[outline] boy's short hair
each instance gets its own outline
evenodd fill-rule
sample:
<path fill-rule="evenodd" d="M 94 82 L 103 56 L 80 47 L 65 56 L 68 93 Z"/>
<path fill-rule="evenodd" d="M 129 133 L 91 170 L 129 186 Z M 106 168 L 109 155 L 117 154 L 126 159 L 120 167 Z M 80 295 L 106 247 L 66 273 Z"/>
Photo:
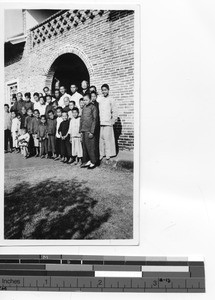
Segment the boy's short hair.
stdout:
<path fill-rule="evenodd" d="M 49 110 L 48 113 L 49 115 L 50 113 L 54 114 L 53 110 Z"/>
<path fill-rule="evenodd" d="M 81 101 L 85 101 L 84 100 L 82 96 L 79 100 L 79 102 Z"/>
<path fill-rule="evenodd" d="M 108 89 L 109 91 L 110 89 L 108 84 L 103 84 L 101 87 L 101 89 L 104 88 Z"/>
<path fill-rule="evenodd" d="M 27 111 L 28 113 L 28 111 L 32 111 L 33 112 L 32 108 L 28 108 Z"/>
<path fill-rule="evenodd" d="M 46 88 L 47 89 L 49 90 L 49 87 L 45 86 L 43 89 L 44 93 Z"/>
<path fill-rule="evenodd" d="M 17 95 L 18 97 L 19 93 L 22 97 L 23 96 L 22 92 L 18 92 Z"/>
<path fill-rule="evenodd" d="M 59 106 L 55 109 L 57 110 L 61 110 L 62 113 L 63 109 L 61 106 Z"/>
<path fill-rule="evenodd" d="M 74 107 L 76 105 L 75 101 L 71 100 L 70 99 L 69 103 L 73 103 Z"/>
<path fill-rule="evenodd" d="M 45 97 L 46 101 L 49 96 L 52 100 L 52 96 L 50 95 L 46 95 Z"/>
<path fill-rule="evenodd" d="M 27 92 L 23 95 L 26 97 L 31 98 L 31 93 L 29 92 Z"/>
<path fill-rule="evenodd" d="M 7 107 L 9 110 L 9 105 L 8 104 L 4 104 L 4 107 Z"/>
<path fill-rule="evenodd" d="M 39 97 L 39 93 L 37 92 L 36 91 L 33 95 L 33 98 L 35 96 Z"/>
<path fill-rule="evenodd" d="M 73 83 L 69 86 L 72 87 L 70 86 L 75 86 L 77 89 L 77 84 Z"/>
<path fill-rule="evenodd" d="M 34 109 L 33 113 L 34 111 L 34 113 L 37 112 L 39 113 L 39 110 L 38 109 Z"/>
<path fill-rule="evenodd" d="M 89 89 L 94 88 L 96 92 L 97 89 L 95 85 L 93 85 L 89 87 L 91 88 Z"/>
<path fill-rule="evenodd" d="M 64 114 L 64 113 L 68 115 L 68 112 L 66 111 L 62 111 L 62 114 Z"/>
<path fill-rule="evenodd" d="M 88 97 L 91 101 L 91 93 L 86 92 L 88 93 L 84 94 L 84 98 L 85 96 L 89 96 Z"/>
<path fill-rule="evenodd" d="M 94 90 L 93 92 L 92 90 L 91 95 L 94 94 L 97 96 L 97 94 Z"/>
<path fill-rule="evenodd" d="M 12 99 L 16 99 L 17 101 L 17 98 L 15 94 L 14 96 L 13 94 Z"/>
<path fill-rule="evenodd" d="M 45 102 L 45 97 L 43 96 L 39 96 L 39 100 L 40 99 L 42 98 Z"/>
<path fill-rule="evenodd" d="M 46 115 L 41 115 L 40 119 L 41 118 L 42 119 L 43 118 L 47 120 Z"/>
<path fill-rule="evenodd" d="M 13 110 L 10 112 L 15 114 L 15 116 L 17 116 L 17 111 L 15 110 Z"/>
<path fill-rule="evenodd" d="M 76 107 L 75 106 L 72 110 L 72 112 L 75 111 L 77 111 L 78 115 L 79 113 L 79 109 Z"/>

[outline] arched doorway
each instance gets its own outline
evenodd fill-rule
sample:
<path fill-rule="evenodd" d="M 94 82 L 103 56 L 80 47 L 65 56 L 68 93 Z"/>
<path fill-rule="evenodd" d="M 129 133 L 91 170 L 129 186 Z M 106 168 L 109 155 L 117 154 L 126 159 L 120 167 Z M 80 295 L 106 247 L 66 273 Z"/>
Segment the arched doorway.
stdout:
<path fill-rule="evenodd" d="M 51 87 L 52 93 L 54 93 L 54 91 L 57 81 L 61 87 L 63 84 L 66 88 L 68 93 L 70 93 L 70 87 L 72 83 L 76 84 L 78 87 L 79 92 L 81 89 L 81 82 L 84 80 L 88 80 L 86 81 L 90 82 L 90 78 L 89 73 L 85 64 L 81 58 L 75 54 L 71 53 L 66 53 L 61 55 L 55 60 L 50 69 L 49 76 L 51 75 L 52 79 L 50 78 L 52 80 Z"/>

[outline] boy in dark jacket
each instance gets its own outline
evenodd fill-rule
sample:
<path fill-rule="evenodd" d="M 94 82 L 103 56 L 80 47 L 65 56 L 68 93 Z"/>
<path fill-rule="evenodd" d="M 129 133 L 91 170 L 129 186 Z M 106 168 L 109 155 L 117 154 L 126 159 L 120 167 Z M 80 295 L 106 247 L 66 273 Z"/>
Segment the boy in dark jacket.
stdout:
<path fill-rule="evenodd" d="M 61 162 L 68 163 L 72 163 L 73 161 L 71 155 L 71 147 L 69 133 L 69 128 L 70 122 L 68 118 L 68 113 L 66 112 L 62 112 L 62 117 L 63 121 L 61 122 L 59 127 L 58 132 L 60 134 L 61 142 L 61 155 L 62 157 Z"/>
<path fill-rule="evenodd" d="M 56 125 L 57 125 L 56 119 L 54 119 L 54 113 L 52 110 L 48 112 L 47 130 L 48 136 L 48 152 L 50 152 L 52 158 L 56 158 L 55 140 L 56 129 Z"/>
<path fill-rule="evenodd" d="M 80 166 L 83 168 L 87 167 L 89 169 L 93 169 L 95 168 L 98 161 L 98 151 L 96 151 L 96 141 L 95 132 L 98 125 L 98 111 L 96 107 L 91 101 L 91 94 L 87 92 L 84 96 L 84 99 L 85 105 L 82 112 L 80 123 L 80 132 L 82 133 L 83 151 L 83 164 Z"/>
<path fill-rule="evenodd" d="M 39 140 L 40 144 L 40 155 L 41 159 L 45 157 L 48 158 L 48 141 L 47 126 L 47 122 L 46 117 L 47 116 L 43 115 L 41 117 L 41 123 L 39 124 L 37 136 Z"/>
<path fill-rule="evenodd" d="M 39 123 L 40 125 L 39 111 L 40 110 L 36 109 L 34 111 L 34 116 L 31 123 L 31 130 L 34 142 L 35 156 L 36 157 L 40 156 L 39 155 L 39 140 L 37 135 L 38 133 Z"/>

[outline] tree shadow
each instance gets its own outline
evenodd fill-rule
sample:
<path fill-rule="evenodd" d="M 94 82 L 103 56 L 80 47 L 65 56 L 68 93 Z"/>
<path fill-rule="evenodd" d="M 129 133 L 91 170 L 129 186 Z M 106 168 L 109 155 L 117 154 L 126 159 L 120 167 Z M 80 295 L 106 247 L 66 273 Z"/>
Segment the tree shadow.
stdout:
<path fill-rule="evenodd" d="M 115 123 L 113 127 L 114 131 L 115 142 L 116 148 L 116 155 L 118 155 L 119 151 L 119 138 L 122 132 L 122 123 L 120 118 L 118 117 L 116 122 Z"/>
<path fill-rule="evenodd" d="M 5 239 L 87 239 L 87 236 L 94 231 L 98 230 L 103 223 L 107 222 L 111 215 L 111 209 L 107 208 L 102 214 L 95 213 L 95 207 L 98 201 L 91 198 L 89 195 L 90 190 L 84 185 L 86 182 L 79 182 L 76 180 L 64 181 L 60 182 L 52 179 L 41 182 L 32 186 L 27 182 L 23 182 L 15 186 L 12 192 L 6 192 L 4 202 L 4 217 L 5 223 L 4 231 Z"/>

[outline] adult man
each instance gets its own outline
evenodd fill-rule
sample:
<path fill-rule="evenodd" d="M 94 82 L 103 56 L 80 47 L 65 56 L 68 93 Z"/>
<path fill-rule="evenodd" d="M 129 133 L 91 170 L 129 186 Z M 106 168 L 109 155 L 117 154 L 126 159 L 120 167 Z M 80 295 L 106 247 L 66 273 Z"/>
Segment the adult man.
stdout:
<path fill-rule="evenodd" d="M 116 121 L 117 121 L 117 109 L 115 101 L 112 97 L 109 96 L 109 85 L 104 83 L 101 87 L 102 92 L 103 96 L 99 97 L 98 102 L 99 102 L 100 122 L 100 139 L 99 143 L 100 147 L 100 159 L 102 159 L 105 155 L 106 157 L 106 163 L 108 163 L 110 158 L 111 157 L 116 155 L 116 148 L 114 136 L 113 126 Z"/>
<path fill-rule="evenodd" d="M 66 93 L 66 89 L 65 86 L 61 86 L 60 88 L 60 92 L 62 96 L 60 98 L 58 102 L 58 106 L 62 107 L 63 109 L 65 105 L 64 104 L 64 98 L 66 97 L 70 98 L 68 99 L 71 100 L 71 96 L 70 95 Z"/>
<path fill-rule="evenodd" d="M 88 81 L 84 80 L 81 82 L 82 93 L 81 91 L 82 95 L 86 95 L 84 94 L 89 93 L 89 85 Z"/>
<path fill-rule="evenodd" d="M 76 84 L 71 84 L 71 87 L 70 87 L 72 95 L 71 98 L 71 100 L 75 101 L 76 105 L 76 107 L 80 108 L 79 107 L 79 101 L 82 97 L 82 96 L 81 94 L 77 92 L 77 88 Z"/>
<path fill-rule="evenodd" d="M 47 86 L 43 88 L 44 96 L 50 95 L 51 93 L 50 94 L 50 90 Z"/>
<path fill-rule="evenodd" d="M 55 89 L 54 94 L 54 98 L 58 103 L 61 96 L 59 89 Z"/>
<path fill-rule="evenodd" d="M 14 105 L 14 110 L 18 112 L 19 113 L 21 113 L 22 109 L 22 107 L 25 107 L 25 101 L 23 100 L 23 96 L 21 92 L 18 92 L 17 95 L 17 101 Z"/>

